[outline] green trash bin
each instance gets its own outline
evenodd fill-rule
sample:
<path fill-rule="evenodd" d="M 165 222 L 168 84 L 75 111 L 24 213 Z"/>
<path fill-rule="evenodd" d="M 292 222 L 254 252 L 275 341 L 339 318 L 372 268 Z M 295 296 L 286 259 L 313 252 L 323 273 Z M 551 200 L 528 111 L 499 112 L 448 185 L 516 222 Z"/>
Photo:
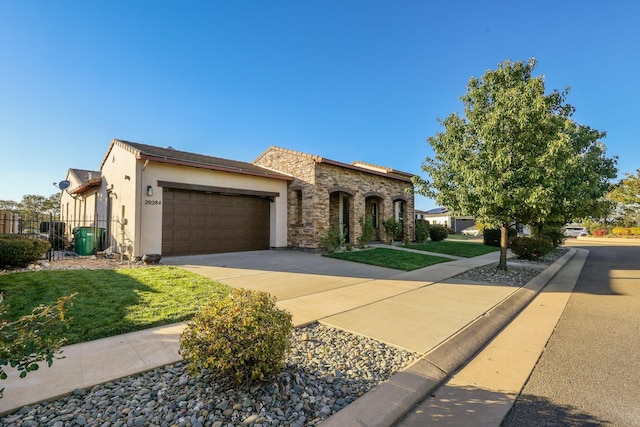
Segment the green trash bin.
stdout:
<path fill-rule="evenodd" d="M 93 255 L 99 250 L 103 250 L 105 229 L 104 228 L 88 227 L 79 227 L 74 230 L 74 247 L 77 254 L 81 256 Z"/>

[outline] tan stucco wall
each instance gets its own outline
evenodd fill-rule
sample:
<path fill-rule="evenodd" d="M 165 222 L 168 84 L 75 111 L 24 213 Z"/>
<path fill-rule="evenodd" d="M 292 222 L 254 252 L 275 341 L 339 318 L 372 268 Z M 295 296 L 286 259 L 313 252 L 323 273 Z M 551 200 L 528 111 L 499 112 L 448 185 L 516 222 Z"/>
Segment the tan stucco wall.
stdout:
<path fill-rule="evenodd" d="M 114 245 L 119 252 L 123 250 L 129 256 L 140 256 L 137 231 L 138 220 L 136 198 L 139 191 L 137 170 L 138 166 L 134 154 L 116 144 L 113 144 L 102 166 L 102 183 L 101 192 L 104 202 L 101 206 L 106 215 L 107 198 L 111 197 L 111 234 L 112 239 L 107 245 Z"/>
<path fill-rule="evenodd" d="M 281 195 L 275 198 L 271 205 L 270 219 L 271 223 L 270 232 L 270 247 L 286 247 L 287 204 L 286 195 L 287 188 L 285 180 L 222 172 L 155 162 L 150 162 L 143 171 L 144 162 L 140 160 L 140 190 L 142 195 L 138 207 L 141 211 L 140 223 L 142 232 L 142 238 L 139 253 L 144 254 L 161 253 L 162 241 L 162 203 L 163 189 L 158 186 L 158 181 L 164 181 L 238 189 L 279 193 Z M 149 185 L 153 188 L 153 196 L 146 196 L 146 190 Z"/>

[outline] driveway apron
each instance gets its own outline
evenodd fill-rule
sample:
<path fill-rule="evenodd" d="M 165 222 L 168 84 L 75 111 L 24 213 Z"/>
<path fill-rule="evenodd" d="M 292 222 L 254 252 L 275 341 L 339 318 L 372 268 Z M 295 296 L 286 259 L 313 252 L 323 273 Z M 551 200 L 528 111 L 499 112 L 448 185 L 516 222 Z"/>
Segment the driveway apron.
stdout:
<path fill-rule="evenodd" d="M 421 354 L 425 353 L 501 302 L 515 291 L 514 287 L 473 284 L 447 279 L 470 268 L 496 261 L 499 254 L 493 253 L 469 259 L 458 259 L 409 272 L 337 260 L 321 256 L 292 251 L 258 251 L 242 253 L 167 258 L 163 263 L 178 266 L 233 287 L 240 287 L 268 292 L 276 296 L 278 306 L 290 312 L 297 327 L 316 321 L 357 334 L 370 337 L 396 347 Z"/>

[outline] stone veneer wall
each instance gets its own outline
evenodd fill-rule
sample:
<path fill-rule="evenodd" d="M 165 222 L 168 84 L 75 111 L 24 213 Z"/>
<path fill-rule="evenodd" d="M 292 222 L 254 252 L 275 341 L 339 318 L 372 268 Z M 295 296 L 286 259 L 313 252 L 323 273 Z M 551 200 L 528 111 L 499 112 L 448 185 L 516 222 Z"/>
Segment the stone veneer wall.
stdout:
<path fill-rule="evenodd" d="M 380 193 L 384 198 L 379 201 L 379 213 L 378 217 L 380 238 L 385 239 L 384 229 L 381 225 L 382 221 L 390 217 L 394 214 L 393 202 L 399 198 L 406 201 L 405 208 L 404 235 L 413 240 L 414 230 L 414 201 L 412 196 L 405 193 L 405 188 L 411 188 L 411 183 L 363 172 L 323 163 L 317 165 L 316 188 L 323 188 L 326 195 L 325 207 L 329 205 L 329 197 L 328 190 L 334 188 L 342 188 L 355 195 L 350 198 L 349 225 L 351 243 L 358 243 L 357 239 L 361 234 L 361 227 L 357 219 L 366 215 L 366 194 L 371 193 Z M 329 224 L 325 223 L 322 228 L 323 232 Z"/>
<path fill-rule="evenodd" d="M 380 222 L 394 214 L 393 201 L 399 198 L 406 201 L 405 210 L 404 235 L 412 239 L 414 234 L 414 201 L 412 196 L 405 193 L 405 188 L 411 188 L 411 183 L 378 175 L 318 162 L 322 158 L 303 153 L 274 147 L 263 154 L 254 164 L 292 175 L 295 179 L 288 184 L 288 246 L 313 250 L 320 248 L 319 240 L 330 226 L 330 190 L 336 190 L 354 194 L 350 199 L 349 224 L 351 243 L 357 243 L 357 239 L 361 234 L 361 228 L 357 219 L 365 215 L 365 195 L 372 192 L 380 194 L 384 197 L 380 202 L 379 221 L 381 229 L 380 238 L 384 238 L 384 232 Z M 300 193 L 302 197 L 302 222 L 298 222 L 298 199 Z"/>

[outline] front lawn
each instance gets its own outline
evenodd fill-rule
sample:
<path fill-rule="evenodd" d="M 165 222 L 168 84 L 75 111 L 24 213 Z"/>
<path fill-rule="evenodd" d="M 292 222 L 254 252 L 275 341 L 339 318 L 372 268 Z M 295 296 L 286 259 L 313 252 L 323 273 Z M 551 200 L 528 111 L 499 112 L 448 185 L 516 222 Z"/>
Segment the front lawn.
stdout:
<path fill-rule="evenodd" d="M 497 251 L 501 248 L 480 244 L 463 242 L 459 241 L 445 241 L 437 242 L 429 241 L 422 244 L 409 244 L 404 247 L 430 252 L 433 252 L 469 258 Z"/>
<path fill-rule="evenodd" d="M 8 306 L 8 318 L 12 320 L 29 313 L 39 304 L 54 304 L 59 297 L 77 293 L 69 314 L 73 318 L 64 334 L 70 344 L 91 340 L 182 321 L 190 318 L 208 301 L 226 296 L 231 291 L 229 287 L 198 275 L 175 267 L 163 266 L 162 267 L 109 270 L 53 270 L 0 275 L 0 287 L 5 293 L 4 303 Z"/>
<path fill-rule="evenodd" d="M 442 257 L 428 255 L 424 255 L 407 251 L 383 248 L 375 248 L 373 249 L 335 253 L 324 255 L 328 257 L 356 262 L 407 271 L 418 269 L 439 263 L 451 261 L 451 259 Z"/>

